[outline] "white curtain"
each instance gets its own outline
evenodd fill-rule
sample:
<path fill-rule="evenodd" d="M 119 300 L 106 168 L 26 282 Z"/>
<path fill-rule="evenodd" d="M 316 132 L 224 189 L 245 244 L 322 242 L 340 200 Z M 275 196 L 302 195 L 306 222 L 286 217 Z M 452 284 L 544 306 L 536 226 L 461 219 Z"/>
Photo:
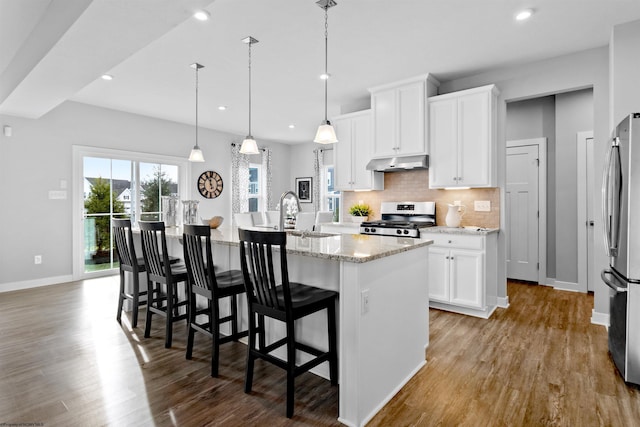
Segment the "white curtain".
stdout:
<path fill-rule="evenodd" d="M 248 208 L 249 173 L 249 157 L 246 155 L 239 152 L 241 144 L 231 143 L 232 177 L 232 213 L 247 212 Z"/>
<path fill-rule="evenodd" d="M 275 207 L 272 206 L 272 180 L 271 159 L 272 151 L 268 148 L 263 148 L 262 151 L 262 168 L 265 182 L 260 184 L 264 185 L 263 186 L 264 190 L 265 205 L 264 210 L 266 211 L 271 210 Z"/>
<path fill-rule="evenodd" d="M 249 156 L 239 152 L 241 144 L 231 143 L 232 177 L 232 213 L 247 212 L 249 208 L 248 204 L 249 178 L 249 164 L 250 166 Z M 261 148 L 261 163 L 265 182 L 260 184 L 264 186 L 263 190 L 265 206 L 265 210 L 270 210 L 272 207 L 272 185 L 271 150 L 268 148 Z"/>
<path fill-rule="evenodd" d="M 324 164 L 324 155 L 325 149 L 318 148 L 313 150 L 314 162 L 313 198 L 314 211 L 326 210 L 324 203 L 326 195 L 327 179 Z"/>

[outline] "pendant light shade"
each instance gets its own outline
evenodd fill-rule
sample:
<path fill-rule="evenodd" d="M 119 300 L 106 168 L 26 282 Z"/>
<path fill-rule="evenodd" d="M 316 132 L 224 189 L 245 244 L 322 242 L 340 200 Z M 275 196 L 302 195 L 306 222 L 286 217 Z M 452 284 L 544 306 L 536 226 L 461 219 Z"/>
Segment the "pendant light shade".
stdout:
<path fill-rule="evenodd" d="M 198 73 L 201 68 L 204 68 L 204 66 L 198 63 L 194 63 L 189 66 L 195 69 L 196 78 L 195 105 L 195 115 L 196 119 L 195 128 L 195 145 L 191 151 L 189 158 L 189 161 L 194 162 L 205 162 L 204 157 L 202 152 L 198 144 Z"/>
<path fill-rule="evenodd" d="M 315 3 L 325 11 L 325 71 L 323 75 L 325 90 L 325 113 L 324 120 L 318 128 L 314 141 L 315 142 L 321 144 L 332 144 L 338 142 L 335 131 L 327 117 L 327 97 L 328 89 L 327 91 L 329 75 L 328 68 L 328 9 L 338 4 L 333 0 L 320 0 Z"/>
<path fill-rule="evenodd" d="M 248 45 L 248 56 L 249 86 L 249 113 L 248 115 L 249 119 L 248 134 L 243 141 L 240 149 L 240 153 L 245 154 L 259 154 L 259 150 L 256 142 L 251 133 L 251 46 L 259 41 L 254 38 L 249 36 L 241 40 Z"/>

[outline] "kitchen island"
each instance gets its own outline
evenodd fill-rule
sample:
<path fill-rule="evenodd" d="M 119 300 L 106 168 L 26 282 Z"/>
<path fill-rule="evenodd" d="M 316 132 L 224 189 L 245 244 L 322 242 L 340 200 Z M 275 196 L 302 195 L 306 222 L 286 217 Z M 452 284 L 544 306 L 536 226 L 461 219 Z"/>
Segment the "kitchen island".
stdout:
<path fill-rule="evenodd" d="M 339 402 L 339 422 L 352 426 L 361 426 L 367 423 L 406 383 L 426 362 L 426 351 L 429 341 L 428 310 L 428 247 L 432 242 L 428 240 L 364 235 L 313 233 L 302 235 L 291 233 L 287 240 L 288 263 L 290 280 L 339 292 L 338 306 Z M 220 268 L 239 268 L 239 244 L 237 228 L 230 227 L 211 230 L 215 261 Z M 314 345 L 327 348 L 326 313 L 320 312 L 299 321 L 297 327 L 304 340 Z M 169 251 L 177 255 L 183 250 L 179 240 L 181 229 L 167 229 Z M 273 323 L 268 326 L 269 337 L 282 337 L 282 325 Z M 328 366 L 324 363 L 316 368 L 315 373 L 328 379 Z M 240 310 L 246 317 L 246 307 Z"/>

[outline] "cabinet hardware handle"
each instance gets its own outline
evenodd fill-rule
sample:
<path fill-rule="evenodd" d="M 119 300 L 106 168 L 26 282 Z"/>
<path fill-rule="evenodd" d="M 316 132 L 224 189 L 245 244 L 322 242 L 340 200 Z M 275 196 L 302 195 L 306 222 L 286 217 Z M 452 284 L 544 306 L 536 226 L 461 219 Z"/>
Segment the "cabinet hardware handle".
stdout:
<path fill-rule="evenodd" d="M 452 240 L 448 240 L 448 243 L 451 244 L 452 242 Z"/>

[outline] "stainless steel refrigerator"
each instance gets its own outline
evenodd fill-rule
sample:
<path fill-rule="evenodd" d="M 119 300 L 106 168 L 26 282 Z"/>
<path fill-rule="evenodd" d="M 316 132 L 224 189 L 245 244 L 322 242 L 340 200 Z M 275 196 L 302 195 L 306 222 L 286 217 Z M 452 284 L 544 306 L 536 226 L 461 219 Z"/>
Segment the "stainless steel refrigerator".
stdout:
<path fill-rule="evenodd" d="M 610 288 L 610 325 L 608 331 L 608 346 L 615 365 L 626 382 L 640 385 L 640 113 L 634 113 L 626 117 L 614 130 L 605 162 L 603 181 L 603 213 L 605 245 L 609 259 L 609 268 L 602 271 L 601 278 Z"/>

